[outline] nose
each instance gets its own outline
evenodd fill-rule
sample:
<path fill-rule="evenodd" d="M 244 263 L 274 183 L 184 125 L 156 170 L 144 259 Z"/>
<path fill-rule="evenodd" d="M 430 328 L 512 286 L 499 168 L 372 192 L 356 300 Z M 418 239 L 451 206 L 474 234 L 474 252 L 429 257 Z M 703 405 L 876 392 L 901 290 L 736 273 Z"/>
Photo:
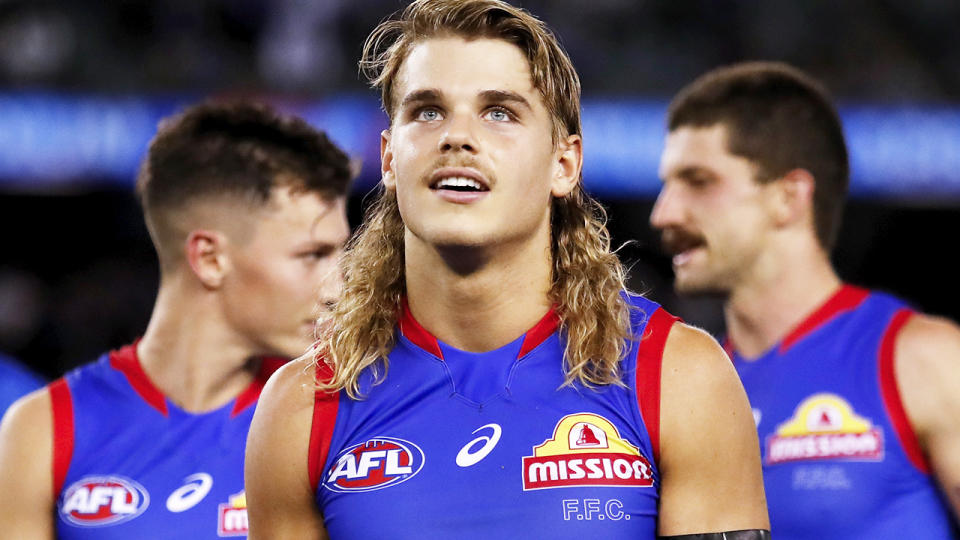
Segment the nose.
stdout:
<path fill-rule="evenodd" d="M 439 149 L 441 153 L 452 153 L 463 151 L 470 153 L 476 153 L 477 149 L 477 142 L 472 127 L 472 123 L 469 114 L 452 114 L 446 126 L 446 130 L 442 135 L 439 142 Z"/>
<path fill-rule="evenodd" d="M 318 308 L 322 311 L 327 311 L 331 310 L 339 298 L 344 284 L 343 279 L 342 271 L 338 265 L 332 265 L 327 271 L 322 273 L 318 286 L 317 302 Z"/>
<path fill-rule="evenodd" d="M 677 192 L 674 186 L 665 182 L 662 186 L 660 192 L 650 215 L 650 222 L 653 227 L 657 229 L 664 229 L 679 224 L 682 219 L 682 206 Z"/>

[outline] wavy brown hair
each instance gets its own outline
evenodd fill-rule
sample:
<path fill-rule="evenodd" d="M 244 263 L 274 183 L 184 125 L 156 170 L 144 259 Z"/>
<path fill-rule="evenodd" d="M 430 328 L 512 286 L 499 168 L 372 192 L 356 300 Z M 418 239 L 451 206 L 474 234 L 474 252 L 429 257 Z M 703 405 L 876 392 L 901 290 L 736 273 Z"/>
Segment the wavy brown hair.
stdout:
<path fill-rule="evenodd" d="M 620 363 L 631 335 L 628 304 L 623 296 L 625 272 L 617 256 L 611 252 L 605 210 L 578 185 L 567 197 L 553 199 L 551 208 L 552 278 L 551 296 L 567 338 L 564 359 L 567 385 L 577 381 L 588 387 L 621 383 Z M 373 86 L 381 89 L 384 111 L 393 119 L 395 103 L 392 84 L 404 60 L 416 43 L 433 37 L 450 36 L 502 39 L 518 46 L 528 59 L 533 82 L 543 98 L 553 122 L 554 143 L 571 134 L 580 134 L 580 81 L 569 58 L 546 25 L 528 13 L 499 0 L 417 0 L 410 5 L 396 18 L 381 23 L 366 40 L 361 66 Z M 359 379 L 364 370 L 371 369 L 376 381 L 387 368 L 388 355 L 395 343 L 395 329 L 406 288 L 404 257 L 404 226 L 394 193 L 383 188 L 365 215 L 364 222 L 348 246 L 343 259 L 344 293 L 321 327 L 315 359 L 322 360 L 332 369 L 332 377 L 320 386 L 329 390 L 343 389 L 353 398 L 360 397 Z"/>

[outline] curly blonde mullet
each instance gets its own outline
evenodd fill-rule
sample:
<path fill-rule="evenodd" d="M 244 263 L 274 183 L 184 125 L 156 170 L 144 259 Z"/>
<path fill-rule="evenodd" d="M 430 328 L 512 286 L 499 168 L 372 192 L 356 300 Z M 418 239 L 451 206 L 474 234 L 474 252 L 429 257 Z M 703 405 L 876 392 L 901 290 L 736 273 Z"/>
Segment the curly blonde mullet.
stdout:
<path fill-rule="evenodd" d="M 550 295 L 561 321 L 561 330 L 566 336 L 564 363 L 567 386 L 575 381 L 589 387 L 622 383 L 620 365 L 631 337 L 629 308 L 624 296 L 625 272 L 617 256 L 611 252 L 605 210 L 578 185 L 570 195 L 551 202 L 551 233 L 553 268 Z M 384 109 L 392 121 L 394 110 L 393 81 L 414 43 L 437 36 L 455 35 L 469 39 L 481 37 L 505 40 L 521 48 L 528 60 L 534 85 L 540 92 L 553 120 L 555 144 L 565 134 L 580 134 L 580 82 L 571 62 L 547 26 L 528 13 L 499 0 L 417 0 L 405 9 L 398 19 L 382 22 L 367 39 L 361 64 L 374 86 L 381 88 Z M 361 397 L 360 376 L 369 369 L 377 382 L 387 372 L 388 356 L 396 341 L 395 329 L 406 288 L 404 257 L 404 227 L 394 192 L 383 190 L 368 210 L 363 225 L 349 244 L 343 259 L 344 289 L 341 299 L 320 326 L 315 361 L 327 363 L 333 375 L 318 385 L 327 391 L 344 390 L 352 399 Z"/>

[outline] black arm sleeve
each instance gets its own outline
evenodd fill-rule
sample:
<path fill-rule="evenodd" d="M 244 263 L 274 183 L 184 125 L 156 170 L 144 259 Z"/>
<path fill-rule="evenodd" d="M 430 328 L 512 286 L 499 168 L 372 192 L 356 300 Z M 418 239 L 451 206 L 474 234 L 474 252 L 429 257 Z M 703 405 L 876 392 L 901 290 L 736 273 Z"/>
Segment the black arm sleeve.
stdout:
<path fill-rule="evenodd" d="M 744 530 L 720 532 L 670 536 L 660 536 L 659 540 L 771 540 L 770 532 L 766 530 L 754 529 L 749 530 Z"/>

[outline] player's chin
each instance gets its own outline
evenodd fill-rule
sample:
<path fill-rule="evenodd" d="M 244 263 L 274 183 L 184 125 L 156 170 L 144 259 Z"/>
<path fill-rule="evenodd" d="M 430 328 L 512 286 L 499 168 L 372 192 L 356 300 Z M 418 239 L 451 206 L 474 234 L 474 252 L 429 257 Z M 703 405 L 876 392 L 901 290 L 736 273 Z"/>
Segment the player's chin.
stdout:
<path fill-rule="evenodd" d="M 677 293 L 684 295 L 712 295 L 723 294 L 727 292 L 725 288 L 716 280 L 690 269 L 683 269 L 676 272 L 674 287 Z"/>

